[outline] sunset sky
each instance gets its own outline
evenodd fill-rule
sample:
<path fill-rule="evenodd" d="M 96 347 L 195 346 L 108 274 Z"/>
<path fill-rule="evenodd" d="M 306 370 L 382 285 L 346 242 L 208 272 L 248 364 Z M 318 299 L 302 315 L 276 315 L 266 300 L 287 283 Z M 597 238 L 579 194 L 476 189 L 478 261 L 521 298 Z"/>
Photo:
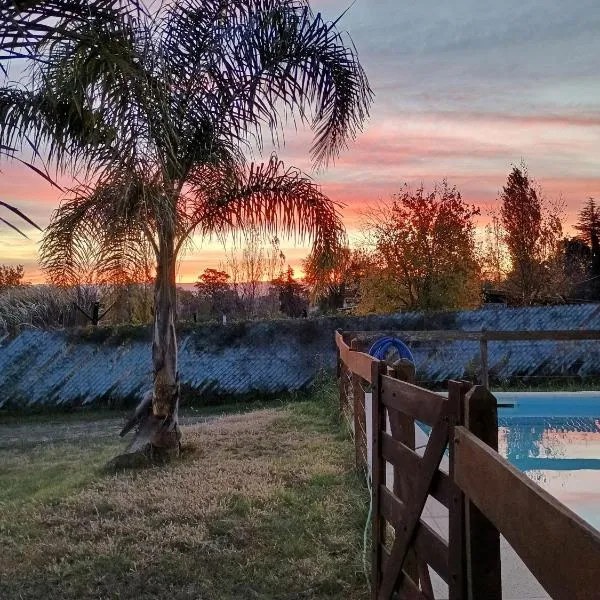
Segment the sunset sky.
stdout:
<path fill-rule="evenodd" d="M 345 204 L 342 214 L 351 237 L 356 236 L 361 210 L 398 190 L 403 183 L 431 185 L 445 177 L 459 188 L 467 201 L 482 207 L 482 224 L 486 219 L 486 212 L 493 207 L 512 163 L 525 159 L 534 178 L 540 182 L 549 198 L 562 194 L 567 204 L 567 221 L 572 222 L 584 198 L 600 196 L 600 5 L 597 0 L 558 1 L 544 0 L 418 0 L 357 0 L 342 20 L 340 27 L 350 32 L 376 95 L 370 119 L 358 140 L 326 172 L 312 174 L 330 197 Z M 4 162 L 0 176 L 0 199 L 17 204 L 44 227 L 61 196 L 27 168 Z M 29 242 L 2 226 L 0 233 L 0 263 L 24 263 L 29 281 L 42 281 L 36 261 L 39 237 L 33 231 Z M 197 242 L 196 248 L 185 256 L 179 270 L 180 282 L 193 281 L 206 266 L 217 267 L 224 255 L 218 244 Z M 310 132 L 289 130 L 280 158 L 310 172 Z M 312 9 L 334 19 L 350 4 L 350 0 L 313 0 Z M 298 266 L 307 249 L 286 241 L 284 250 L 292 266 Z"/>

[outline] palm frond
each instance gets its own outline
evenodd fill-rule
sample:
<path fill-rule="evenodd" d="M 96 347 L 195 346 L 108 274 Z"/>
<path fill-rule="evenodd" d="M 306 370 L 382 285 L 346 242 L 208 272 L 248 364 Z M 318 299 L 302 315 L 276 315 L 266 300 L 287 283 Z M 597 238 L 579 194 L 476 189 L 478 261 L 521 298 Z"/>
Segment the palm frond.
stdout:
<path fill-rule="evenodd" d="M 145 53 L 147 39 L 133 25 L 118 21 L 106 25 L 90 20 L 77 26 L 77 36 L 60 38 L 42 45 L 45 61 L 32 64 L 31 79 L 24 84 L 11 84 L 0 89 L 0 142 L 4 153 L 13 156 L 23 149 L 31 151 L 38 158 L 42 150 L 47 161 L 54 163 L 60 168 L 83 166 L 97 175 L 105 164 L 135 160 L 135 149 L 140 147 L 138 140 L 143 138 L 144 127 L 139 125 L 139 98 L 146 95 L 140 82 L 146 76 L 138 58 Z"/>
<path fill-rule="evenodd" d="M 270 161 L 260 164 L 252 164 L 248 170 L 231 169 L 217 170 L 206 169 L 196 174 L 186 198 L 188 205 L 186 235 L 197 227 L 203 235 L 217 234 L 222 235 L 241 230 L 253 230 L 270 236 L 293 235 L 312 241 L 314 255 L 321 260 L 327 260 L 336 254 L 345 241 L 345 232 L 338 210 L 341 206 L 325 196 L 315 182 L 295 168 L 287 168 L 273 155 Z"/>
<path fill-rule="evenodd" d="M 13 206 L 3 201 L 0 201 L 0 206 L 5 208 L 12 212 L 31 225 L 40 231 L 43 230 L 32 220 L 24 213 L 20 210 Z"/>
<path fill-rule="evenodd" d="M 151 199 L 151 186 L 143 186 L 138 179 L 125 177 L 96 187 L 80 186 L 72 190 L 72 197 L 63 202 L 53 216 L 44 236 L 40 250 L 40 261 L 51 282 L 62 285 L 71 285 L 92 280 L 99 283 L 119 281 L 145 261 L 152 241 L 152 229 L 157 217 Z"/>
<path fill-rule="evenodd" d="M 372 94 L 368 81 L 349 36 L 337 30 L 336 23 L 324 21 L 320 14 L 314 16 L 306 2 L 299 0 L 233 0 L 225 5 L 217 0 L 189 0 L 183 5 L 174 3 L 166 10 L 162 35 L 167 72 L 184 92 L 177 101 L 187 115 L 194 116 L 200 108 L 208 106 L 222 133 L 241 141 L 250 134 L 261 144 L 261 127 L 266 125 L 275 136 L 284 124 L 288 115 L 296 113 L 304 120 L 309 120 L 315 132 L 312 154 L 317 166 L 322 166 L 338 154 L 357 133 L 368 115 Z M 307 116 L 312 107 L 312 119 Z"/>
<path fill-rule="evenodd" d="M 77 28 L 92 19 L 105 23 L 113 22 L 117 19 L 122 19 L 124 15 L 135 16 L 144 10 L 141 3 L 133 0 L 31 0 L 24 2 L 13 0 L 0 0 L 0 60 L 19 58 L 39 58 L 39 47 L 45 43 L 68 37 L 74 38 L 78 37 Z"/>
<path fill-rule="evenodd" d="M 0 206 L 6 209 L 19 217 L 23 220 L 31 225 L 40 231 L 43 231 L 39 226 L 24 213 L 20 210 L 13 206 L 3 201 L 0 201 Z M 11 222 L 4 218 L 0 217 L 0 221 L 27 239 L 29 239 L 27 235 Z"/>

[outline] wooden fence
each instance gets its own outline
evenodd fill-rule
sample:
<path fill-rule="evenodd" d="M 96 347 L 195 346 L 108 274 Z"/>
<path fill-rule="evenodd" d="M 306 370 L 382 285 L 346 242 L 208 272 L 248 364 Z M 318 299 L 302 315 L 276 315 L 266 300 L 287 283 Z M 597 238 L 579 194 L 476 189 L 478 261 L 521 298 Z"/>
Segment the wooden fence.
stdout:
<path fill-rule="evenodd" d="M 414 331 L 383 330 L 379 331 L 347 331 L 343 333 L 346 339 L 355 340 L 356 349 L 362 348 L 368 341 L 384 336 L 397 336 L 407 342 L 416 341 L 422 342 L 427 341 L 478 341 L 480 345 L 480 363 L 481 367 L 479 381 L 484 386 L 489 387 L 489 371 L 488 350 L 489 342 L 500 341 L 569 341 L 600 340 L 600 330 L 548 330 L 526 331 L 504 331 L 492 330 L 470 331 L 448 330 L 426 330 Z"/>
<path fill-rule="evenodd" d="M 426 600 L 435 598 L 429 575 L 431 568 L 447 583 L 449 600 L 498 600 L 502 598 L 501 580 L 500 537 L 501 533 L 553 599 L 588 600 L 600 597 L 600 533 L 508 463 L 497 451 L 497 410 L 495 397 L 484 387 L 464 382 L 449 382 L 447 398 L 412 384 L 410 369 L 395 370 L 348 345 L 339 331 L 335 337 L 339 353 L 340 399 L 344 410 L 348 397 L 345 381 L 351 382 L 358 465 L 365 468 L 368 455 L 361 419 L 372 421 L 372 483 L 373 505 L 372 536 L 372 599 Z M 441 538 L 423 519 L 423 510 L 430 495 L 448 508 L 449 530 L 448 542 Z M 415 424 L 416 420 L 432 428 L 422 457 L 415 450 Z M 365 405 L 363 390 L 369 386 L 371 397 L 371 415 L 355 416 Z M 439 468 L 448 449 L 448 473 Z M 388 463 L 393 467 L 393 487 L 388 480 Z"/>

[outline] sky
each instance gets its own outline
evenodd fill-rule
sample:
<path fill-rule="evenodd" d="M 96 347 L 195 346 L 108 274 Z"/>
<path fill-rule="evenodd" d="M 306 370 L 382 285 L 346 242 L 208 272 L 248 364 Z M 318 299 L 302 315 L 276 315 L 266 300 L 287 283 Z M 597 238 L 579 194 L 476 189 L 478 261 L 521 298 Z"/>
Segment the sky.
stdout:
<path fill-rule="evenodd" d="M 567 223 L 573 223 L 583 201 L 589 196 L 600 198 L 600 3 L 596 0 L 418 0 L 356 0 L 338 26 L 350 33 L 375 94 L 371 115 L 358 139 L 324 172 L 312 173 L 308 151 L 311 140 L 310 131 L 289 129 L 279 155 L 285 162 L 309 172 L 331 198 L 344 204 L 342 214 L 351 240 L 359 237 L 361 213 L 369 205 L 388 198 L 406 182 L 414 186 L 423 182 L 427 188 L 444 178 L 459 188 L 466 202 L 481 206 L 480 226 L 484 224 L 511 167 L 523 159 L 549 198 L 564 197 Z M 44 227 L 60 199 L 60 194 L 26 167 L 4 162 L 0 167 L 0 199 L 16 204 Z M 30 242 L 2 227 L 0 234 L 0 263 L 25 264 L 26 279 L 35 282 L 43 280 L 37 262 L 39 236 L 32 230 Z M 205 267 L 218 267 L 224 252 L 217 243 L 196 239 L 194 247 L 181 261 L 178 278 L 180 282 L 193 282 Z M 350 5 L 350 0 L 313 0 L 312 9 L 333 20 Z M 298 270 L 308 248 L 300 243 L 284 239 L 283 248 L 289 263 Z"/>

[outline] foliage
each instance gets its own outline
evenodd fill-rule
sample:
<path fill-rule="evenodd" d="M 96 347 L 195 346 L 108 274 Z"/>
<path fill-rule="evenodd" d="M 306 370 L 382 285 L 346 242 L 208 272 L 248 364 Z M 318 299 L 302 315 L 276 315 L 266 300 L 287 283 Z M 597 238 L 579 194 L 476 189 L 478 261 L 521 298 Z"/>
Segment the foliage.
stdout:
<path fill-rule="evenodd" d="M 279 224 L 284 230 L 314 235 L 315 248 L 327 252 L 335 245 L 342 231 L 334 205 L 324 198 L 315 185 L 296 170 L 284 168 L 275 158 L 265 165 L 246 165 L 242 151 L 253 143 L 261 145 L 264 126 L 274 131 L 282 125 L 282 114 L 296 109 L 306 119 L 309 105 L 314 108 L 313 126 L 316 134 L 312 155 L 321 166 L 354 135 L 366 115 L 371 94 L 351 45 L 344 45 L 345 36 L 302 3 L 284 0 L 232 2 L 225 11 L 220 1 L 190 1 L 163 5 L 151 15 L 123 12 L 113 25 L 93 12 L 85 25 L 63 22 L 64 37 L 35 47 L 41 59 L 33 67 L 32 87 L 7 87 L 0 92 L 1 143 L 12 147 L 27 139 L 40 151 L 48 144 L 48 157 L 63 165 L 66 160 L 94 175 L 94 182 L 74 189 L 53 220 L 41 254 L 49 270 L 57 269 L 55 257 L 68 264 L 69 250 L 84 236 L 94 236 L 110 257 L 123 256 L 135 248 L 142 230 L 159 254 L 159 238 L 173 236 L 175 254 L 193 230 L 222 233 L 238 227 L 264 227 L 274 232 Z"/>
<path fill-rule="evenodd" d="M 352 250 L 348 246 L 339 250 L 326 265 L 322 264 L 317 256 L 310 254 L 303 263 L 305 275 L 305 281 L 309 288 L 312 300 L 316 301 L 321 311 L 327 313 L 344 307 L 345 301 L 349 299 L 355 299 L 358 295 L 360 281 L 367 275 L 368 267 L 372 262 L 366 251 L 359 249 Z"/>
<path fill-rule="evenodd" d="M 578 219 L 575 228 L 580 234 L 580 238 L 595 251 L 600 250 L 600 208 L 597 207 L 594 198 L 590 197 L 579 212 Z"/>
<path fill-rule="evenodd" d="M 505 243 L 510 257 L 511 267 L 505 285 L 517 304 L 527 305 L 556 294 L 564 287 L 562 264 L 560 253 L 562 238 L 562 208 L 560 204 L 553 205 L 546 200 L 539 187 L 530 179 L 526 166 L 523 162 L 519 167 L 514 166 L 509 175 L 500 197 L 501 203 L 500 211 Z"/>
<path fill-rule="evenodd" d="M 210 308 L 210 315 L 215 316 L 229 313 L 235 304 L 234 292 L 229 282 L 230 276 L 225 272 L 210 268 L 206 268 L 195 284 L 198 298 L 207 301 Z"/>
<path fill-rule="evenodd" d="M 85 22 L 72 18 L 72 10 L 52 24 L 53 35 L 27 47 L 33 54 L 25 80 L 0 87 L 0 145 L 11 155 L 26 147 L 57 165 L 83 174 L 82 182 L 71 189 L 54 215 L 41 245 L 42 265 L 55 281 L 75 270 L 77 250 L 89 246 L 109 270 L 121 271 L 123 262 L 139 256 L 146 244 L 153 250 L 156 267 L 152 356 L 154 377 L 153 412 L 162 429 L 177 427 L 176 263 L 180 252 L 193 233 L 225 237 L 237 230 L 254 230 L 274 237 L 281 231 L 311 239 L 315 254 L 327 256 L 336 251 L 345 236 L 337 205 L 324 195 L 314 181 L 296 169 L 284 167 L 274 154 L 266 164 L 247 163 L 246 154 L 256 148 L 262 150 L 264 132 L 275 142 L 289 116 L 296 115 L 311 125 L 315 135 L 311 153 L 316 166 L 324 166 L 356 135 L 368 113 L 372 93 L 349 38 L 299 0 L 186 0 L 159 4 L 150 11 L 130 10 L 131 5 L 112 4 L 110 18 L 101 10 L 87 10 Z M 44 21 L 25 14 L 35 26 Z M 5 25 L 0 40 L 7 37 Z"/>
<path fill-rule="evenodd" d="M 0 294 L 0 334 L 14 333 L 23 327 L 49 328 L 75 324 L 75 310 L 73 306 L 73 297 L 70 290 L 37 285 L 35 286 L 19 286 L 6 289 Z"/>
<path fill-rule="evenodd" d="M 505 280 L 510 262 L 504 239 L 504 232 L 502 226 L 500 215 L 493 211 L 491 218 L 491 223 L 486 224 L 483 246 L 480 252 L 480 261 L 483 280 L 489 284 L 498 285 Z"/>
<path fill-rule="evenodd" d="M 580 211 L 575 228 L 579 233 L 579 241 L 587 247 L 587 251 L 580 249 L 580 261 L 586 254 L 586 268 L 578 270 L 578 278 L 575 282 L 575 292 L 578 297 L 584 297 L 585 299 L 600 300 L 600 211 L 593 198 L 589 198 Z"/>
<path fill-rule="evenodd" d="M 23 265 L 19 265 L 13 266 L 0 264 L 0 292 L 9 288 L 23 285 L 24 271 Z"/>
<path fill-rule="evenodd" d="M 301 283 L 294 279 L 294 270 L 288 265 L 287 271 L 281 273 L 277 278 L 272 281 L 272 284 L 275 289 L 279 299 L 281 313 L 289 317 L 295 318 L 303 316 L 306 316 L 308 305 L 307 295 L 304 287 Z"/>
<path fill-rule="evenodd" d="M 590 247 L 580 238 L 564 239 L 562 251 L 563 255 L 563 267 L 566 283 L 567 291 L 569 298 L 576 300 L 592 300 L 597 297 L 596 294 L 597 285 L 595 280 L 590 277 L 590 270 L 592 263 L 592 253 Z"/>
<path fill-rule="evenodd" d="M 197 290 L 197 294 L 202 297 L 207 297 L 211 300 L 214 301 L 224 294 L 229 288 L 229 282 L 230 276 L 225 272 L 210 268 L 206 268 L 194 286 Z"/>
<path fill-rule="evenodd" d="M 451 187 L 445 179 L 441 184 L 436 184 L 431 192 L 426 192 L 422 185 L 413 192 L 407 185 L 388 203 L 367 211 L 367 233 L 374 247 L 381 271 L 386 279 L 393 282 L 395 288 L 396 308 L 430 310 L 474 306 L 480 303 L 479 280 L 479 267 L 476 259 L 473 217 L 479 214 L 479 210 L 465 203 L 456 187 Z"/>
<path fill-rule="evenodd" d="M 399 311 L 402 306 L 402 300 L 396 277 L 392 271 L 383 265 L 377 265 L 376 267 L 368 271 L 364 277 L 360 279 L 359 290 L 359 300 L 354 311 L 357 315 L 380 314 L 390 314 Z"/>
<path fill-rule="evenodd" d="M 132 14 L 140 10 L 140 6 L 136 1 L 120 0 L 104 0 L 92 2 L 85 0 L 40 0 L 28 2 L 15 2 L 8 0 L 0 3 L 0 63 L 23 57 L 36 58 L 36 48 L 41 43 L 50 43 L 66 36 L 76 37 L 81 34 L 77 26 L 86 23 L 87 19 L 93 18 L 101 22 L 109 23 L 118 19 L 128 12 Z"/>
<path fill-rule="evenodd" d="M 265 282 L 273 280 L 284 267 L 285 256 L 281 250 L 279 238 L 275 236 L 271 237 L 265 248 L 264 237 L 255 229 L 251 228 L 240 236 L 233 236 L 230 251 L 226 253 L 226 260 L 223 267 L 230 276 L 235 299 L 236 314 L 243 318 L 249 318 L 272 315 L 277 312 L 277 308 L 271 301 L 271 295 L 263 293 Z"/>

